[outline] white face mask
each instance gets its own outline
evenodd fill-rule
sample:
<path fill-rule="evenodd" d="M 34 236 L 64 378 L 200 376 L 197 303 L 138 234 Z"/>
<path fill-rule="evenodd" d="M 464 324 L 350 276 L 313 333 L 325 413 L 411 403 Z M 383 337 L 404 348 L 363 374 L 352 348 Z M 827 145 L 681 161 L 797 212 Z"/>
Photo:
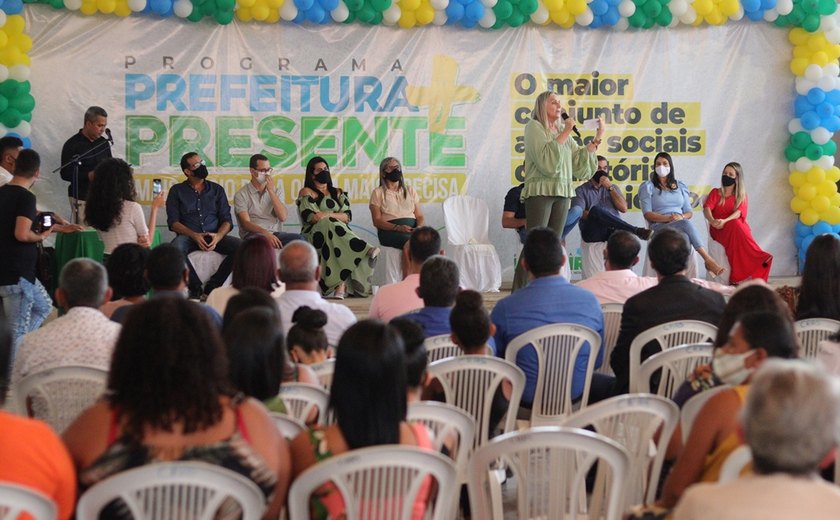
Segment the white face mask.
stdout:
<path fill-rule="evenodd" d="M 262 172 L 258 172 L 256 177 L 256 181 L 260 184 L 264 184 L 266 181 L 266 174 Z"/>
<path fill-rule="evenodd" d="M 740 354 L 725 354 L 723 353 L 715 355 L 712 361 L 712 369 L 714 373 L 723 383 L 735 386 L 742 384 L 752 373 L 753 369 L 745 367 L 745 359 L 752 355 L 753 351 L 751 350 Z"/>
<path fill-rule="evenodd" d="M 666 165 L 659 165 L 661 166 L 656 166 L 655 169 L 656 174 L 660 177 L 666 177 L 669 175 L 670 171 L 670 167 Z"/>

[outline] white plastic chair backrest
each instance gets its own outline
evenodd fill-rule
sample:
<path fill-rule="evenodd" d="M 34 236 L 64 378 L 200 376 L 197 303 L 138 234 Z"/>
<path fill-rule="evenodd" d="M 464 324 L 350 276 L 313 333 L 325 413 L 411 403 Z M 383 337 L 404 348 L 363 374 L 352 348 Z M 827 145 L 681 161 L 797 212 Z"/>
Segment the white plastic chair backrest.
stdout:
<path fill-rule="evenodd" d="M 714 349 L 712 343 L 696 343 L 685 345 L 679 345 L 653 355 L 642 363 L 639 369 L 637 392 L 642 393 L 651 393 L 651 378 L 657 370 L 662 370 L 656 395 L 672 398 L 680 386 L 693 372 L 700 365 L 711 363 Z"/>
<path fill-rule="evenodd" d="M 499 460 L 512 472 L 517 482 L 516 510 L 515 519 L 545 519 L 558 520 L 583 518 L 613 520 L 620 520 L 625 501 L 624 492 L 630 461 L 625 449 L 614 441 L 596 433 L 576 428 L 560 427 L 538 427 L 527 430 L 508 433 L 492 440 L 473 454 L 470 462 L 469 489 L 472 517 L 480 519 L 502 519 L 501 501 L 493 501 L 490 480 Z M 593 499 L 588 503 L 585 480 L 588 470 L 598 461 L 598 479 L 605 493 L 593 493 Z"/>
<path fill-rule="evenodd" d="M 450 333 L 441 335 L 431 336 L 425 339 L 424 345 L 426 349 L 428 361 L 430 363 L 449 357 L 458 356 L 462 354 L 462 350 L 452 341 Z"/>
<path fill-rule="evenodd" d="M 310 367 L 316 374 L 323 388 L 329 392 L 333 377 L 335 366 L 335 358 L 330 358 L 322 362 L 310 365 Z"/>
<path fill-rule="evenodd" d="M 824 318 L 813 318 L 800 320 L 795 322 L 795 331 L 801 345 L 800 358 L 807 359 L 815 359 L 817 356 L 819 342 L 824 339 L 840 330 L 840 321 Z"/>
<path fill-rule="evenodd" d="M 604 334 L 605 338 L 603 347 L 604 355 L 602 366 L 595 372 L 612 376 L 613 372 L 610 363 L 610 359 L 611 353 L 617 341 L 620 329 L 621 318 L 623 310 L 623 304 L 610 303 L 601 305 L 604 321 Z"/>
<path fill-rule="evenodd" d="M 488 440 L 490 432 L 490 416 L 494 394 L 504 380 L 509 380 L 513 389 L 502 431 L 511 431 L 515 429 L 515 420 L 525 383 L 525 376 L 521 369 L 508 361 L 489 356 L 467 355 L 444 359 L 429 365 L 429 374 L 438 380 L 443 388 L 446 402 L 463 410 L 474 419 L 475 426 L 474 447 L 484 444 Z"/>
<path fill-rule="evenodd" d="M 437 484 L 436 500 L 429 503 L 425 520 L 448 520 L 452 513 L 456 496 L 456 469 L 451 460 L 433 451 L 412 446 L 386 445 L 354 450 L 322 461 L 303 472 L 295 479 L 291 487 L 288 500 L 289 519 L 310 519 L 310 496 L 323 484 L 331 482 L 344 500 L 346 520 L 410 520 L 417 495 L 430 475 Z"/>
<path fill-rule="evenodd" d="M 303 383 L 283 383 L 280 388 L 278 395 L 283 402 L 287 410 L 287 414 L 296 419 L 305 423 L 313 409 L 318 409 L 318 422 L 325 425 L 329 400 L 329 396 L 328 392 L 319 386 Z"/>
<path fill-rule="evenodd" d="M 489 218 L 489 210 L 485 201 L 468 195 L 460 195 L 447 198 L 443 203 L 444 216 L 448 242 L 454 245 L 465 245 L 473 243 L 486 244 L 490 243 L 488 234 Z"/>
<path fill-rule="evenodd" d="M 27 513 L 35 520 L 54 520 L 57 516 L 57 508 L 55 503 L 48 497 L 39 491 L 20 485 L 8 482 L 0 482 L 0 520 L 17 520 L 22 513 Z"/>
<path fill-rule="evenodd" d="M 695 420 L 700 411 L 709 399 L 721 391 L 732 387 L 729 385 L 720 385 L 703 391 L 693 396 L 684 403 L 681 412 L 680 425 L 683 445 L 686 443 L 692 427 Z"/>
<path fill-rule="evenodd" d="M 19 412 L 24 416 L 30 408 L 27 404 L 31 403 L 32 416 L 47 422 L 59 434 L 74 421 L 79 414 L 95 402 L 104 392 L 107 385 L 108 371 L 98 367 L 79 365 L 72 365 L 47 369 L 29 375 L 19 380 L 12 392 Z"/>
<path fill-rule="evenodd" d="M 298 435 L 307 429 L 306 425 L 301 421 L 282 413 L 270 412 L 270 415 L 275 425 L 282 435 L 288 440 L 294 439 Z"/>
<path fill-rule="evenodd" d="M 470 455 L 475 437 L 475 423 L 474 418 L 459 408 L 449 404 L 431 401 L 412 402 L 408 407 L 407 420 L 411 422 L 418 422 L 426 426 L 433 435 L 433 448 L 437 453 L 446 448 L 454 462 L 458 473 L 458 482 L 466 483 L 467 462 Z"/>
<path fill-rule="evenodd" d="M 76 516 L 81 519 L 98 518 L 101 510 L 115 500 L 122 502 L 135 520 L 152 520 L 182 518 L 198 520 L 210 520 L 215 518 L 220 507 L 231 498 L 241 507 L 243 520 L 259 520 L 266 508 L 266 498 L 253 482 L 234 472 L 221 467 L 202 462 L 167 462 L 147 465 L 116 474 L 98 483 L 83 493 L 77 505 Z"/>
<path fill-rule="evenodd" d="M 531 425 L 556 424 L 558 419 L 567 415 L 573 411 L 572 387 L 576 366 L 575 362 L 586 345 L 589 350 L 583 394 L 580 399 L 580 408 L 585 407 L 588 402 L 590 385 L 597 354 L 601 346 L 601 339 L 598 333 L 587 327 L 575 324 L 560 323 L 541 326 L 519 335 L 509 342 L 504 358 L 515 364 L 518 352 L 526 348 L 535 348 L 538 364 L 538 371 L 532 408 Z"/>
<path fill-rule="evenodd" d="M 580 428 L 593 427 L 596 432 L 618 442 L 628 452 L 632 474 L 628 475 L 627 506 L 654 501 L 667 446 L 679 420 L 679 408 L 667 398 L 650 394 L 632 394 L 618 396 L 596 403 L 578 411 L 563 420 L 559 425 Z M 651 454 L 651 447 L 655 447 L 655 452 Z"/>
<path fill-rule="evenodd" d="M 748 445 L 741 445 L 729 454 L 722 466 L 719 474 L 718 483 L 723 483 L 737 480 L 748 464 L 751 464 L 752 460 L 751 451 Z"/>
<path fill-rule="evenodd" d="M 641 362 L 641 352 L 644 346 L 651 342 L 657 341 L 661 350 L 666 350 L 675 346 L 702 342 L 713 341 L 717 333 L 717 326 L 702 321 L 694 320 L 677 320 L 655 326 L 638 334 L 632 341 L 630 346 L 629 373 L 629 389 L 631 393 L 638 392 L 638 383 L 637 379 Z"/>

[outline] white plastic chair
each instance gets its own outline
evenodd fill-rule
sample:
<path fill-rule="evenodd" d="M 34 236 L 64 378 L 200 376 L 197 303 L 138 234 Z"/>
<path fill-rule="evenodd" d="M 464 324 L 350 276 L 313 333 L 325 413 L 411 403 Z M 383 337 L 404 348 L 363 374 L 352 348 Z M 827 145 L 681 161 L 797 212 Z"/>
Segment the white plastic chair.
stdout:
<path fill-rule="evenodd" d="M 318 422 L 322 424 L 326 424 L 326 418 L 329 401 L 329 393 L 319 386 L 303 383 L 285 383 L 281 385 L 278 395 L 286 407 L 288 415 L 299 421 L 306 423 L 314 409 L 318 411 Z"/>
<path fill-rule="evenodd" d="M 505 358 L 515 364 L 519 351 L 531 347 L 536 351 L 538 369 L 530 425 L 535 426 L 547 424 L 557 424 L 557 420 L 573 412 L 573 403 L 572 388 L 578 356 L 583 354 L 584 346 L 588 343 L 589 353 L 586 367 L 584 388 L 579 403 L 580 408 L 585 407 L 588 402 L 591 380 L 597 355 L 601 345 L 600 335 L 591 329 L 580 325 L 563 323 L 540 326 L 516 337 L 507 346 Z"/>
<path fill-rule="evenodd" d="M 490 415 L 494 394 L 504 380 L 509 380 L 513 389 L 502 431 L 511 431 L 515 429 L 515 420 L 525 383 L 525 374 L 511 362 L 489 356 L 468 355 L 444 359 L 431 364 L 428 369 L 431 376 L 437 379 L 443 388 L 446 402 L 463 410 L 474 419 L 475 426 L 474 447 L 484 444 L 488 440 L 490 433 Z"/>
<path fill-rule="evenodd" d="M 658 325 L 640 333 L 633 340 L 630 346 L 629 369 L 629 389 L 631 393 L 638 392 L 638 380 L 641 357 L 643 347 L 651 342 L 657 342 L 661 350 L 666 350 L 678 345 L 690 344 L 713 341 L 717 333 L 717 326 L 702 321 L 694 320 L 677 320 Z"/>
<path fill-rule="evenodd" d="M 460 272 L 460 284 L 462 288 L 475 290 L 481 292 L 498 292 L 501 285 L 501 264 L 495 248 L 489 239 L 488 229 L 489 223 L 489 210 L 484 200 L 465 195 L 449 197 L 442 203 L 449 247 L 448 255 L 458 264 Z"/>
<path fill-rule="evenodd" d="M 697 343 L 692 344 L 676 346 L 656 354 L 644 361 L 639 368 L 639 373 L 635 380 L 638 382 L 637 391 L 641 393 L 651 393 L 651 378 L 657 371 L 661 369 L 660 377 L 656 395 L 672 398 L 680 386 L 693 372 L 698 366 L 711 363 L 715 347 L 710 343 Z"/>
<path fill-rule="evenodd" d="M 623 304 L 612 303 L 601 305 L 604 321 L 604 336 L 605 336 L 603 348 L 604 352 L 603 362 L 601 367 L 596 369 L 596 373 L 609 375 L 613 375 L 613 371 L 610 364 L 610 357 L 613 349 L 617 341 L 620 330 L 620 326 L 623 309 Z"/>
<path fill-rule="evenodd" d="M 454 464 L 441 454 L 425 449 L 410 446 L 386 445 L 354 450 L 322 461 L 303 472 L 293 482 L 288 497 L 289 519 L 310 519 L 310 497 L 321 485 L 331 482 L 343 498 L 347 520 L 367 520 L 371 519 L 410 520 L 418 494 L 430 476 L 436 483 L 436 498 L 428 503 L 425 520 L 448 520 L 452 513 L 456 496 L 456 470 Z"/>
<path fill-rule="evenodd" d="M 523 431 L 509 433 L 494 439 L 474 453 L 470 462 L 469 490 L 472 518 L 485 520 L 502 518 L 502 504 L 497 495 L 495 499 L 492 480 L 498 460 L 510 469 L 517 481 L 516 513 L 514 517 L 521 520 L 540 519 L 562 520 L 580 518 L 614 520 L 620 519 L 625 501 L 624 490 L 630 462 L 626 451 L 617 443 L 601 435 L 577 428 L 557 427 L 541 427 Z M 587 496 L 585 482 L 587 471 L 598 462 L 598 492 Z"/>
<path fill-rule="evenodd" d="M 596 432 L 617 442 L 628 452 L 632 474 L 628 475 L 627 505 L 654 502 L 660 474 L 667 446 L 679 420 L 679 408 L 671 401 L 663 397 L 649 394 L 631 394 L 618 396 L 599 402 L 572 414 L 561 422 L 562 426 L 581 428 L 592 426 Z M 656 450 L 651 453 L 652 446 Z"/>
<path fill-rule="evenodd" d="M 225 256 L 215 251 L 197 251 L 190 252 L 187 258 L 202 283 L 206 283 L 219 268 L 224 260 Z"/>
<path fill-rule="evenodd" d="M 458 356 L 462 354 L 462 350 L 452 341 L 450 334 L 441 334 L 443 335 L 431 336 L 425 339 L 424 345 L 426 349 L 428 361 L 430 363 L 449 357 Z"/>
<path fill-rule="evenodd" d="M 77 416 L 96 401 L 103 393 L 107 385 L 108 372 L 102 368 L 82 365 L 72 365 L 43 370 L 29 375 L 18 381 L 12 393 L 18 412 L 22 415 L 30 415 L 46 422 L 57 432 L 61 433 L 75 420 Z"/>
<path fill-rule="evenodd" d="M 737 448 L 727 457 L 722 466 L 719 474 L 718 483 L 724 483 L 739 479 L 741 474 L 752 461 L 751 451 L 748 445 L 742 445 Z"/>
<path fill-rule="evenodd" d="M 36 520 L 54 520 L 57 516 L 57 506 L 50 498 L 38 491 L 27 487 L 7 482 L 0 482 L 0 520 L 17 520 L 24 512 Z"/>
<path fill-rule="evenodd" d="M 322 362 L 310 365 L 310 367 L 316 374 L 323 388 L 328 392 L 331 386 L 332 381 L 335 368 L 335 358 L 330 358 Z"/>
<path fill-rule="evenodd" d="M 403 250 L 391 247 L 382 246 L 381 251 L 376 260 L 376 263 L 372 277 L 372 281 L 373 285 L 382 286 L 402 281 L 403 277 L 402 262 Z"/>
<path fill-rule="evenodd" d="M 298 435 L 307 429 L 306 425 L 303 422 L 282 413 L 270 412 L 270 415 L 275 425 L 282 435 L 288 440 L 294 439 Z"/>
<path fill-rule="evenodd" d="M 823 318 L 806 319 L 795 321 L 795 331 L 801 345 L 800 358 L 814 360 L 817 356 L 819 342 L 840 330 L 840 321 Z"/>
<path fill-rule="evenodd" d="M 604 251 L 606 250 L 607 242 L 587 242 L 581 241 L 582 271 L 582 275 L 584 279 L 589 278 L 597 273 L 605 271 L 604 258 Z"/>
<path fill-rule="evenodd" d="M 700 411 L 709 399 L 721 391 L 731 388 L 729 385 L 720 385 L 703 391 L 687 400 L 684 404 L 681 411 L 680 425 L 683 445 L 685 445 L 696 418 Z"/>
<path fill-rule="evenodd" d="M 266 498 L 256 484 L 235 472 L 203 462 L 168 462 L 148 465 L 119 473 L 100 482 L 83 493 L 77 505 L 76 516 L 81 519 L 98 518 L 101 510 L 114 501 L 123 504 L 134 520 L 153 520 L 183 518 L 199 520 L 212 520 L 229 500 L 234 500 L 242 511 L 242 520 L 259 520 L 266 508 Z"/>

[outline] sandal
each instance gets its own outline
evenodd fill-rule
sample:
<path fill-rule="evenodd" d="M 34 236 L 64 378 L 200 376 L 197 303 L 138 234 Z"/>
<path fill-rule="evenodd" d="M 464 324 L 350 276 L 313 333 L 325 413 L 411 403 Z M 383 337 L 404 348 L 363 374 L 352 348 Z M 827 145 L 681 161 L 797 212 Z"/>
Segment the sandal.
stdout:
<path fill-rule="evenodd" d="M 705 268 L 716 276 L 719 276 L 727 270 L 713 261 L 705 261 Z"/>

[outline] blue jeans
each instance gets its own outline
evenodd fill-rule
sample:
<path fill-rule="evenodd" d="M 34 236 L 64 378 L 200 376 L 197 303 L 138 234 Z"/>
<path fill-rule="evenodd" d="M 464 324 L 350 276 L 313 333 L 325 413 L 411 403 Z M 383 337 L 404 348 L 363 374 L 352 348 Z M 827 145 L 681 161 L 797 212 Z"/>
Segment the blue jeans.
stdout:
<path fill-rule="evenodd" d="M 33 284 L 22 277 L 16 285 L 0 286 L 0 296 L 7 321 L 13 334 L 13 344 L 15 349 L 21 337 L 26 334 L 37 329 L 43 322 L 52 310 L 52 300 L 43 285 L 36 279 Z"/>
<path fill-rule="evenodd" d="M 582 240 L 589 243 L 594 242 L 606 242 L 614 230 L 623 230 L 635 233 L 637 228 L 626 222 L 621 218 L 598 206 L 595 206 L 590 209 L 586 220 L 581 221 L 580 226 Z"/>
<path fill-rule="evenodd" d="M 694 249 L 697 250 L 702 249 L 704 246 L 698 233 L 689 220 L 678 220 L 664 223 L 653 223 L 649 226 L 654 232 L 654 234 L 661 229 L 668 228 L 674 229 L 683 233 L 687 238 Z"/>
<path fill-rule="evenodd" d="M 583 213 L 583 209 L 579 206 L 571 206 L 567 214 L 566 221 L 561 236 L 561 240 L 565 239 L 569 233 L 581 219 Z"/>
<path fill-rule="evenodd" d="M 305 242 L 305 238 L 302 234 L 279 231 L 272 234 L 277 237 L 280 241 L 283 248 L 290 242 L 296 240 L 304 240 Z"/>
<path fill-rule="evenodd" d="M 170 242 L 184 253 L 189 272 L 189 290 L 191 295 L 201 295 L 203 290 L 204 294 L 209 294 L 212 290 L 221 286 L 230 274 L 232 269 L 234 254 L 238 248 L 241 242 L 238 238 L 228 235 L 222 238 L 217 244 L 214 251 L 226 256 L 218 269 L 206 283 L 204 288 L 188 257 L 191 252 L 201 249 L 194 240 L 185 235 L 178 235 Z"/>

